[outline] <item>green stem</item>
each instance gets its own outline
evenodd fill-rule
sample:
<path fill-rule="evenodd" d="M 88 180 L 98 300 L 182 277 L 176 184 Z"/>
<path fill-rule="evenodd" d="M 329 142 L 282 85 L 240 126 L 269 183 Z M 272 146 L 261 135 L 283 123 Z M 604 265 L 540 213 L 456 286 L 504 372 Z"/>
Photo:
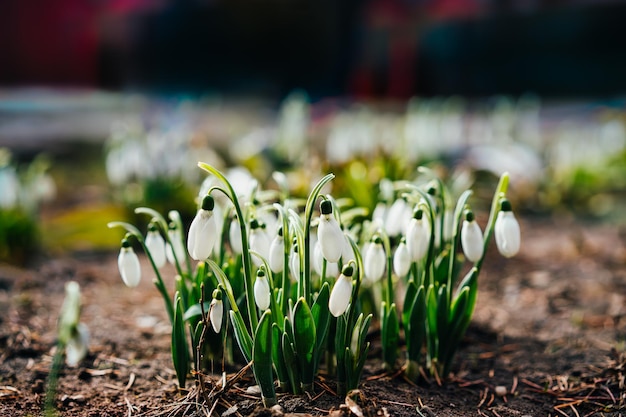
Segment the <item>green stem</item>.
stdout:
<path fill-rule="evenodd" d="M 235 191 L 230 183 L 220 171 L 208 164 L 199 161 L 198 166 L 208 172 L 214 175 L 225 184 L 229 192 L 218 188 L 227 196 L 234 206 L 237 214 L 241 233 L 242 245 L 242 254 L 247 307 L 251 331 L 255 330 L 258 324 L 258 316 L 256 306 L 254 302 L 252 266 L 252 262 L 249 250 L 245 219 Z"/>

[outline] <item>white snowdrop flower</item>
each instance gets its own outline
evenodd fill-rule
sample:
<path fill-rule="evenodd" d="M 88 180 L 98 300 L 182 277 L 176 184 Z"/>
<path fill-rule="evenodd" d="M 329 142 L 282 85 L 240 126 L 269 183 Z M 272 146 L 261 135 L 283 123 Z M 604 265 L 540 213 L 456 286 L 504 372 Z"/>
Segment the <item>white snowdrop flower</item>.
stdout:
<path fill-rule="evenodd" d="M 269 238 L 262 225 L 258 221 L 257 219 L 252 219 L 250 226 L 249 245 L 251 250 L 252 250 L 259 254 L 263 259 L 268 260 L 269 256 L 269 248 L 271 243 Z M 257 256 L 253 255 L 252 258 L 254 264 L 258 267 L 263 263 Z"/>
<path fill-rule="evenodd" d="M 148 232 L 145 240 L 145 244 L 153 260 L 156 267 L 159 268 L 163 267 L 167 261 L 166 257 L 165 248 L 165 241 L 159 232 L 157 227 L 154 223 L 150 224 Z"/>
<path fill-rule="evenodd" d="M 300 259 L 297 242 L 294 242 L 290 250 L 289 261 L 289 265 L 290 271 L 294 279 L 298 281 L 300 274 Z"/>
<path fill-rule="evenodd" d="M 379 221 L 383 223 L 381 224 L 385 224 L 388 209 L 386 204 L 382 202 L 378 202 L 372 213 L 372 221 Z"/>
<path fill-rule="evenodd" d="M 166 257 L 169 263 L 175 266 L 176 258 L 179 262 L 183 262 L 185 255 L 185 251 L 184 246 L 182 240 L 182 235 L 180 230 L 172 223 L 168 231 L 168 235 L 169 239 L 172 243 L 166 243 Z M 172 247 L 173 244 L 174 249 Z M 176 255 L 174 258 L 174 254 Z"/>
<path fill-rule="evenodd" d="M 209 312 L 209 320 L 213 329 L 215 333 L 219 333 L 222 325 L 223 312 L 223 308 L 222 295 L 220 290 L 217 289 L 213 291 L 213 298 L 210 305 Z"/>
<path fill-rule="evenodd" d="M 69 367 L 74 367 L 78 365 L 83 358 L 85 358 L 88 352 L 88 348 L 90 336 L 87 326 L 82 323 L 78 323 L 75 331 L 68 341 L 65 347 L 66 363 Z"/>
<path fill-rule="evenodd" d="M 501 203 L 501 210 L 498 214 L 494 228 L 495 238 L 498 249 L 501 254 L 506 257 L 512 257 L 517 254 L 520 248 L 521 236 L 519 223 L 511 210 L 511 206 L 509 200 L 503 200 Z"/>
<path fill-rule="evenodd" d="M 465 219 L 463 222 L 461 230 L 461 245 L 466 258 L 471 262 L 477 262 L 482 258 L 484 245 L 482 230 L 475 220 L 473 212 L 468 210 L 465 215 Z"/>
<path fill-rule="evenodd" d="M 406 235 L 406 242 L 412 261 L 416 262 L 422 260 L 428 251 L 431 234 L 430 222 L 424 215 L 423 210 L 419 209 L 415 211 L 414 216 L 409 223 L 408 229 Z"/>
<path fill-rule="evenodd" d="M 323 200 L 320 205 L 321 214 L 317 232 L 317 235 L 323 257 L 329 262 L 336 262 L 341 258 L 344 246 L 344 236 L 340 226 L 333 214 L 332 202 L 329 200 Z"/>
<path fill-rule="evenodd" d="M 127 239 L 122 240 L 122 246 L 118 258 L 118 268 L 123 281 L 128 287 L 135 287 L 139 284 L 141 277 L 141 270 L 138 257 Z"/>
<path fill-rule="evenodd" d="M 257 273 L 254 285 L 254 292 L 255 302 L 258 308 L 263 311 L 269 308 L 270 304 L 270 288 L 268 280 L 266 276 L 263 267 Z"/>
<path fill-rule="evenodd" d="M 393 266 L 395 274 L 399 277 L 403 277 L 407 275 L 411 266 L 412 258 L 404 238 L 403 238 L 399 244 L 395 252 L 393 260 Z"/>
<path fill-rule="evenodd" d="M 276 235 L 272 240 L 269 251 L 269 257 L 268 262 L 271 270 L 275 273 L 281 273 L 284 268 L 284 257 L 285 247 L 283 235 L 282 227 L 280 227 Z"/>
<path fill-rule="evenodd" d="M 322 273 L 324 259 L 322 255 L 320 245 L 318 240 L 315 245 L 313 252 L 313 266 L 317 274 L 321 277 Z M 327 277 L 334 277 L 339 275 L 339 267 L 337 262 L 330 262 L 326 261 L 326 269 L 324 278 Z"/>
<path fill-rule="evenodd" d="M 367 247 L 364 253 L 364 274 L 367 279 L 372 282 L 376 282 L 382 278 L 385 272 L 387 264 L 386 261 L 386 255 L 383 247 L 381 238 L 377 236 Z"/>
<path fill-rule="evenodd" d="M 214 200 L 209 194 L 203 198 L 201 207 L 198 211 L 190 226 L 188 235 L 187 248 L 190 255 L 193 259 L 198 261 L 207 259 L 210 255 L 217 238 L 217 227 L 215 219 L 213 215 Z"/>
<path fill-rule="evenodd" d="M 443 238 L 446 242 L 451 240 L 453 235 L 454 216 L 451 210 L 445 210 L 445 211 L 443 215 Z"/>
<path fill-rule="evenodd" d="M 346 265 L 343 269 L 342 273 L 337 280 L 331 292 L 329 300 L 329 310 L 334 317 L 338 317 L 345 312 L 350 302 L 353 287 L 352 278 L 354 271 L 353 267 L 350 265 Z"/>
<path fill-rule="evenodd" d="M 241 236 L 241 230 L 239 222 L 237 216 L 230 222 L 229 231 L 229 240 L 230 246 L 234 254 L 238 255 L 243 252 Z"/>
<path fill-rule="evenodd" d="M 387 212 L 386 217 L 385 229 L 390 237 L 400 235 L 404 231 L 406 224 L 410 219 L 411 213 L 411 207 L 403 198 L 399 198 L 393 202 L 393 203 Z"/>

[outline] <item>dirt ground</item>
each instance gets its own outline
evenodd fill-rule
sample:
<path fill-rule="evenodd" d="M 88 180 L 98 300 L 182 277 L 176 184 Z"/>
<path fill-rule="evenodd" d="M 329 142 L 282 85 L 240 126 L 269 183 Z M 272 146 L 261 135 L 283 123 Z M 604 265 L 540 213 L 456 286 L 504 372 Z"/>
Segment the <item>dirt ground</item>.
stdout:
<path fill-rule="evenodd" d="M 479 282 L 479 298 L 473 322 L 456 358 L 451 376 L 440 385 L 433 379 L 414 384 L 404 381 L 401 372 L 391 375 L 381 372 L 376 328 L 372 328 L 373 347 L 359 392 L 352 395 L 354 415 L 373 416 L 553 416 L 626 415 L 626 228 L 603 224 L 521 217 L 523 247 L 516 259 L 502 259 L 492 247 Z M 62 368 L 57 391 L 56 406 L 61 416 L 204 416 L 212 405 L 216 416 L 270 415 L 269 410 L 261 410 L 259 397 L 246 390 L 254 382 L 250 371 L 237 376 L 238 369 L 227 369 L 228 389 L 215 404 L 197 404 L 193 382 L 187 383 L 188 392 L 178 391 L 169 351 L 169 327 L 161 299 L 146 267 L 141 285 L 134 289 L 124 287 L 118 275 L 115 253 L 87 251 L 40 259 L 27 268 L 0 265 L 0 416 L 41 416 L 48 374 L 54 353 L 56 320 L 64 295 L 64 282 L 75 279 L 81 286 L 83 301 L 82 321 L 90 327 L 91 343 L 88 357 L 77 368 Z M 322 372 L 316 386 L 316 397 L 278 396 L 284 413 L 347 416 L 346 399 L 334 395 L 334 382 Z M 221 364 L 215 364 L 215 375 L 208 377 L 215 382 L 220 374 Z"/>

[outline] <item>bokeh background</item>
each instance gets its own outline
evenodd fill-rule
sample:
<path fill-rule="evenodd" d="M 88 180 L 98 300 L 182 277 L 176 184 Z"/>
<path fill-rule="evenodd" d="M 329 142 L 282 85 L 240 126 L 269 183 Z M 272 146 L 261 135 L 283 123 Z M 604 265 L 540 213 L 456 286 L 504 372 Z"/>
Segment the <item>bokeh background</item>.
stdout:
<path fill-rule="evenodd" d="M 374 207 L 381 178 L 412 176 L 416 165 L 429 164 L 450 175 L 463 168 L 487 188 L 503 170 L 511 171 L 517 207 L 534 215 L 582 216 L 623 223 L 626 180 L 626 49 L 625 45 L 626 1 L 612 0 L 66 0 L 3 0 L 0 4 L 0 149 L 1 209 L 24 212 L 35 224 L 32 241 L 49 248 L 88 249 L 117 246 L 120 238 L 102 226 L 109 220 L 128 218 L 136 205 L 150 205 L 160 209 L 195 210 L 194 198 L 203 177 L 194 165 L 201 159 L 226 169 L 238 165 L 265 182 L 275 169 L 287 172 L 292 189 L 302 191 L 324 172 L 333 171 L 348 179 L 336 183 L 361 205 Z M 13 235 L 24 236 L 26 229 L 12 227 L 16 220 L 10 216 L 2 218 L 1 246 L 16 247 Z M 4 249 L 1 259 L 25 259 Z"/>

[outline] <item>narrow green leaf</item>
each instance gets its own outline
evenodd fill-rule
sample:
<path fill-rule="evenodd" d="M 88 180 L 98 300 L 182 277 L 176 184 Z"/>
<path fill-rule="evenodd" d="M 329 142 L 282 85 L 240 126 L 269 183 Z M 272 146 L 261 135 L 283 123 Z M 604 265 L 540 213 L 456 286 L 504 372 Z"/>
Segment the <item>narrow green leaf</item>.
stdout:
<path fill-rule="evenodd" d="M 278 378 L 279 382 L 281 386 L 289 385 L 290 378 L 285 364 L 285 360 L 282 345 L 283 332 L 277 324 L 273 322 L 272 327 L 272 359 Z"/>
<path fill-rule="evenodd" d="M 426 341 L 426 322 L 427 312 L 425 300 L 426 300 L 426 289 L 421 285 L 418 290 L 409 316 L 406 339 L 407 345 L 407 353 L 409 360 L 420 362 L 421 351 L 423 346 Z"/>
<path fill-rule="evenodd" d="M 397 357 L 399 334 L 399 323 L 396 306 L 394 302 L 383 317 L 382 334 L 382 339 L 383 359 L 386 365 L 390 369 L 394 369 Z"/>
<path fill-rule="evenodd" d="M 253 345 L 253 371 L 257 384 L 261 387 L 263 403 L 266 407 L 270 407 L 276 403 L 276 397 L 274 385 L 272 362 L 272 325 L 271 310 L 266 310 L 263 314 L 256 329 Z"/>
<path fill-rule="evenodd" d="M 230 316 L 231 322 L 233 326 L 233 331 L 234 335 L 242 354 L 247 362 L 250 362 L 252 359 L 252 352 L 253 346 L 252 339 L 246 327 L 244 320 L 239 311 L 230 310 Z"/>
<path fill-rule="evenodd" d="M 294 310 L 294 322 L 293 326 L 296 354 L 301 367 L 302 382 L 304 386 L 312 385 L 316 371 L 313 367 L 313 355 L 316 344 L 316 332 L 314 320 L 310 309 L 305 299 L 302 296 L 296 303 Z"/>
<path fill-rule="evenodd" d="M 177 293 L 175 296 L 175 303 L 174 322 L 172 332 L 172 341 L 171 346 L 173 362 L 180 388 L 184 388 L 188 371 L 189 371 L 189 354 L 185 329 L 185 323 L 183 319 L 183 311 L 182 302 L 180 297 Z"/>

